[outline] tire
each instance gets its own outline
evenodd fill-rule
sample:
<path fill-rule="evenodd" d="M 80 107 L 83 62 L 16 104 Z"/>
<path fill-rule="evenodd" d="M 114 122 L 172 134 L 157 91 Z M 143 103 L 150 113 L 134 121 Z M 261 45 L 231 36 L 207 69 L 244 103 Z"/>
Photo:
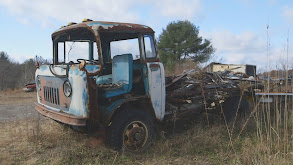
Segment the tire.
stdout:
<path fill-rule="evenodd" d="M 223 109 L 223 114 L 225 118 L 225 119 L 228 123 L 234 121 L 235 117 L 237 120 L 245 116 L 249 111 L 249 105 L 248 101 L 245 100 L 245 97 L 242 97 L 242 100 L 240 102 L 240 107 L 239 104 L 240 97 L 230 97 L 224 102 L 222 107 Z M 238 107 L 239 105 L 239 109 Z"/>
<path fill-rule="evenodd" d="M 108 128 L 107 138 L 110 147 L 118 151 L 122 151 L 130 153 L 138 153 L 143 151 L 147 149 L 150 145 L 154 137 L 154 125 L 151 116 L 144 112 L 132 110 L 129 111 L 122 111 L 117 114 L 113 117 L 111 125 Z"/>

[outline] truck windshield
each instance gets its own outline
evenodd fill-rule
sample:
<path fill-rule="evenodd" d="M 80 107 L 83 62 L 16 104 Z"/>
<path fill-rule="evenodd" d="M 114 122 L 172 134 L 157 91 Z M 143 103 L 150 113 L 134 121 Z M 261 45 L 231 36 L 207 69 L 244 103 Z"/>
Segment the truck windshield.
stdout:
<path fill-rule="evenodd" d="M 97 47 L 95 42 L 85 41 L 66 41 L 62 42 L 58 42 L 58 63 L 67 63 L 71 61 L 75 63 L 77 63 L 77 59 L 94 60 L 98 61 L 98 54 Z"/>

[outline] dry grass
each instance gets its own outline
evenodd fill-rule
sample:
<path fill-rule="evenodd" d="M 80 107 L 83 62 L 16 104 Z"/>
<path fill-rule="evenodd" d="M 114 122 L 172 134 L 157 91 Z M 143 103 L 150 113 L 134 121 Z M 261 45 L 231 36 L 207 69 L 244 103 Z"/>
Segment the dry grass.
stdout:
<path fill-rule="evenodd" d="M 227 125 L 222 121 L 213 121 L 208 127 L 205 120 L 205 115 L 201 118 L 196 118 L 191 122 L 186 122 L 187 128 L 182 124 L 173 132 L 173 126 L 166 127 L 170 129 L 162 129 L 161 136 L 157 138 L 151 148 L 144 153 L 133 155 L 118 153 L 104 146 L 96 148 L 89 148 L 84 146 L 89 138 L 86 134 L 77 133 L 68 127 L 46 118 L 42 118 L 38 116 L 27 120 L 22 120 L 6 122 L 0 122 L 0 164 L 205 164 L 243 164 L 247 165 L 254 164 L 292 164 L 293 160 L 293 147 L 292 124 L 293 118 L 291 114 L 292 110 L 292 100 L 287 100 L 287 105 L 285 110 L 285 104 L 276 102 L 270 105 L 264 104 L 255 105 L 253 113 L 250 116 L 250 120 L 241 120 L 236 122 L 232 135 L 230 134 L 232 125 Z M 10 92 L 6 93 L 0 93 L 1 96 L 10 97 L 4 102 L 9 105 L 16 101 L 20 102 L 29 102 L 33 103 L 34 99 L 23 99 L 29 96 L 34 97 L 35 93 Z M 4 99 L 0 96 L 1 104 Z M 241 131 L 240 139 L 237 138 Z M 14 102 L 9 100 L 14 98 Z"/>
<path fill-rule="evenodd" d="M 156 164 L 159 162 L 163 164 L 181 164 L 184 162 L 188 164 L 200 163 L 209 164 L 215 159 L 216 163 L 221 156 L 217 153 L 211 154 L 221 147 L 222 144 L 218 142 L 219 137 L 213 137 L 212 134 L 220 135 L 220 129 L 214 128 L 209 131 L 205 131 L 204 128 L 196 129 L 192 129 L 182 134 L 173 135 L 167 138 L 162 138 L 155 142 L 151 149 L 145 153 L 138 155 L 130 155 L 118 154 L 114 151 L 103 146 L 96 148 L 92 148 L 84 147 L 88 136 L 73 131 L 69 128 L 49 119 L 39 120 L 41 119 L 32 119 L 32 120 L 12 122 L 10 123 L 2 123 L 2 127 L 1 140 L 0 144 L 1 148 L 0 164 L 41 164 L 45 163 L 52 164 L 107 164 L 131 164 Z M 211 158 L 206 157 L 205 154 L 213 155 Z M 184 137 L 179 140 L 177 139 L 180 137 Z"/>
<path fill-rule="evenodd" d="M 285 157 L 279 156 L 283 153 L 276 153 L 268 152 L 268 148 L 263 143 L 259 143 L 254 130 L 254 124 L 250 123 L 243 133 L 240 139 L 231 146 L 225 125 L 222 123 L 214 123 L 208 128 L 204 122 L 198 122 L 190 125 L 186 131 L 178 131 L 181 133 L 168 133 L 168 135 L 159 137 L 147 152 L 136 155 L 126 155 L 122 153 L 118 153 L 103 146 L 96 148 L 89 148 L 84 145 L 88 139 L 87 135 L 75 132 L 68 127 L 48 119 L 35 118 L 30 120 L 5 123 L 1 123 L 0 160 L 0 164 L 159 164 L 252 164 L 288 164 L 293 158 L 290 154 Z M 242 123 L 238 123 L 235 132 L 235 139 Z"/>
<path fill-rule="evenodd" d="M 112 150 L 102 147 L 98 149 L 93 149 L 85 147 L 84 145 L 87 139 L 86 135 L 75 132 L 68 127 L 48 119 L 31 119 L 31 120 L 3 123 L 2 126 L 3 133 L 1 133 L 1 140 L 0 144 L 1 148 L 0 164 L 65 164 L 81 164 L 86 161 L 90 164 L 95 162 L 99 163 L 102 160 L 112 161 L 107 157 L 116 154 Z"/>
<path fill-rule="evenodd" d="M 187 61 L 178 63 L 177 62 L 175 66 L 172 70 L 166 69 L 165 72 L 165 76 L 167 77 L 176 75 L 180 75 L 181 74 L 185 71 L 191 70 L 194 69 L 198 69 L 198 64 L 192 61 L 188 60 Z"/>

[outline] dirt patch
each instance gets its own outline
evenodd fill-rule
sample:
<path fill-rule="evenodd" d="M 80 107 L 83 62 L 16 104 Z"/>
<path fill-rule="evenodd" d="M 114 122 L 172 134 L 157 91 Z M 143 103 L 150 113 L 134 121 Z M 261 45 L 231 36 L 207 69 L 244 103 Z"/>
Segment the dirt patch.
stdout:
<path fill-rule="evenodd" d="M 17 92 L 1 92 L 0 95 L 0 120 L 1 122 L 5 122 L 14 121 L 22 119 L 30 119 L 35 117 L 39 114 L 34 110 L 34 102 L 36 102 L 36 92 L 32 92 L 28 93 L 20 91 L 15 91 Z"/>
<path fill-rule="evenodd" d="M 15 92 L 0 92 L 0 106 L 3 105 L 8 105 L 20 103 L 32 103 L 37 101 L 37 96 L 36 92 L 29 92 L 17 91 Z"/>

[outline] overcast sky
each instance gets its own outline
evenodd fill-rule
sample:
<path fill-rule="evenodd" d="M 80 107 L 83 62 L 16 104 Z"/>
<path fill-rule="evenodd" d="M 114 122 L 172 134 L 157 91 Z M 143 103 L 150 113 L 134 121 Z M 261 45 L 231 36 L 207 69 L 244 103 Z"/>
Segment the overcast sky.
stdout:
<path fill-rule="evenodd" d="M 274 68 L 278 65 L 284 62 L 288 54 L 290 66 L 292 68 L 293 50 L 293 31 L 292 27 L 293 19 L 293 0 L 223 0 L 219 1 L 213 0 L 118 0 L 55 0 L 0 0 L 0 20 L 1 24 L 0 29 L 0 51 L 4 51 L 8 53 L 13 60 L 21 62 L 36 55 L 46 58 L 52 58 L 52 51 L 51 34 L 56 30 L 69 22 L 80 22 L 85 18 L 102 21 L 109 21 L 126 22 L 144 24 L 153 28 L 156 32 L 157 37 L 170 21 L 183 20 L 188 20 L 200 28 L 200 33 L 203 37 L 211 40 L 216 50 L 213 60 L 225 63 L 254 64 L 261 67 L 268 66 Z M 267 46 L 268 36 L 270 45 L 271 46 Z M 289 48 L 289 54 L 287 51 L 287 45 Z"/>

